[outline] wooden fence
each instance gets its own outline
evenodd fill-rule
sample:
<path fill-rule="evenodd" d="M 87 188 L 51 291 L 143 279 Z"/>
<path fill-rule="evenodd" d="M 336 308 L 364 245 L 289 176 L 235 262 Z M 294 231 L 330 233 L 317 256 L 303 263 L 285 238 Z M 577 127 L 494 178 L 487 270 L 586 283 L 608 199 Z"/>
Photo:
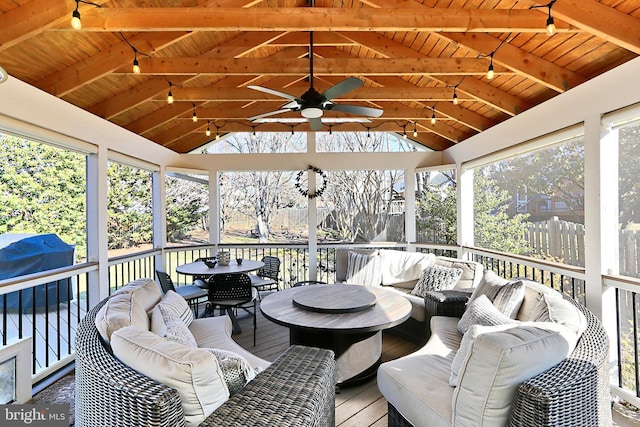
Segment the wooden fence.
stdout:
<path fill-rule="evenodd" d="M 576 223 L 560 220 L 556 216 L 546 221 L 528 224 L 526 235 L 532 254 L 539 255 L 547 259 L 551 259 L 572 265 L 585 267 L 584 241 L 585 233 L 584 225 Z M 640 277 L 640 230 L 619 230 L 619 270 L 622 275 L 633 277 Z"/>

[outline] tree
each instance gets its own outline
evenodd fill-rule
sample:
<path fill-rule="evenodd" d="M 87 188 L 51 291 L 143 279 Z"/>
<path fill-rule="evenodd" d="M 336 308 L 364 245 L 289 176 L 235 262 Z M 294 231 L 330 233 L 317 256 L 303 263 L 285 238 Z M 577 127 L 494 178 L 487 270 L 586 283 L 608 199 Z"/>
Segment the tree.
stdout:
<path fill-rule="evenodd" d="M 86 179 L 85 156 L 78 153 L 8 135 L 0 135 L 0 150 L 3 160 L 0 164 L 0 194 L 2 198 L 0 205 L 0 233 L 55 233 L 66 243 L 75 245 L 76 260 L 86 257 Z"/>
<path fill-rule="evenodd" d="M 166 229 L 168 241 L 177 241 L 183 239 L 190 232 L 198 228 L 206 230 L 208 223 L 209 202 L 208 187 L 209 186 L 189 179 L 189 177 L 176 178 L 168 176 L 166 180 L 166 196 L 167 200 L 166 205 Z"/>
<path fill-rule="evenodd" d="M 424 179 L 425 174 L 419 174 L 423 179 L 416 181 L 423 184 L 418 186 L 416 198 L 416 228 L 419 238 L 431 243 L 448 244 L 455 244 L 457 241 L 457 222 L 456 189 L 457 185 L 454 177 L 452 171 L 444 171 L 439 174 L 446 179 L 443 183 L 435 184 L 428 179 Z"/>
<path fill-rule="evenodd" d="M 294 173 L 290 171 L 252 171 L 248 172 L 233 172 L 225 173 L 221 179 L 221 196 L 225 210 L 236 210 L 255 219 L 258 238 L 261 243 L 268 243 L 271 230 L 269 224 L 272 216 L 277 209 L 296 205 L 298 194 L 293 185 Z M 292 150 L 300 145 L 299 136 L 280 133 L 263 133 L 258 137 L 254 138 L 244 134 L 239 134 L 225 141 L 232 150 L 239 153 L 266 153 Z"/>
<path fill-rule="evenodd" d="M 632 223 L 640 224 L 640 182 L 637 177 L 640 176 L 640 157 L 637 153 L 640 146 L 640 123 L 636 123 L 619 129 L 619 197 L 620 219 L 621 227 L 625 228 Z"/>

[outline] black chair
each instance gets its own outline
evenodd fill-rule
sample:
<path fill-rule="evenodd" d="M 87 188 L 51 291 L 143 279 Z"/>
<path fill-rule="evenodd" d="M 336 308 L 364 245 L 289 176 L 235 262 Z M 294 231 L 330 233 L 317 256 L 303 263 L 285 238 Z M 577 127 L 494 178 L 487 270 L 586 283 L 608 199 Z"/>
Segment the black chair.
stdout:
<path fill-rule="evenodd" d="M 278 286 L 280 267 L 281 262 L 279 258 L 274 256 L 264 256 L 261 261 L 265 264 L 262 268 L 258 269 L 255 274 L 250 275 L 252 286 L 258 290 L 258 298 L 261 299 L 259 291 L 270 290 L 278 290 Z"/>
<path fill-rule="evenodd" d="M 176 292 L 184 298 L 193 310 L 196 318 L 198 317 L 198 305 L 200 301 L 208 296 L 207 290 L 195 285 L 187 285 L 175 287 L 171 277 L 165 272 L 156 269 L 156 274 L 160 283 L 161 288 L 164 293 L 170 290 Z"/>
<path fill-rule="evenodd" d="M 234 335 L 242 332 L 237 319 L 235 311 L 239 308 L 250 314 L 253 318 L 253 341 L 254 347 L 256 340 L 256 300 L 259 292 L 253 287 L 249 275 L 244 273 L 240 274 L 223 273 L 211 276 L 208 282 L 208 300 L 205 315 L 214 315 L 215 308 L 219 307 L 220 311 L 225 311 L 231 319 L 233 328 L 232 331 Z M 251 311 L 251 305 L 253 305 L 253 311 Z"/>

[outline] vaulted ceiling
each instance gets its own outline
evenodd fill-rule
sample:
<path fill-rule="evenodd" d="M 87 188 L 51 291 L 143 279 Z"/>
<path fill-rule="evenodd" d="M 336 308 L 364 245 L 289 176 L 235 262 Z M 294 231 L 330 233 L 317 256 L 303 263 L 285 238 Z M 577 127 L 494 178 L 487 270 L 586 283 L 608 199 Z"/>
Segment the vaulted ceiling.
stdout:
<path fill-rule="evenodd" d="M 0 64 L 10 75 L 179 153 L 189 152 L 226 133 L 244 131 L 308 131 L 309 125 L 297 111 L 270 116 L 268 123 L 246 119 L 280 108 L 290 100 L 246 87 L 254 84 L 299 97 L 310 87 L 309 30 L 314 32 L 314 87 L 321 92 L 348 77 L 359 77 L 365 84 L 334 99 L 335 103 L 384 109 L 382 116 L 354 123 L 360 116 L 334 111 L 324 111 L 322 131 L 395 131 L 437 151 L 447 148 L 640 55 L 640 0 L 558 0 L 554 2 L 531 0 L 317 0 L 312 8 L 307 0 L 99 0 L 79 3 L 82 28 L 76 31 L 69 25 L 77 3 L 73 0 L 0 0 Z M 545 26 L 550 10 L 557 30 L 550 37 Z M 489 80 L 486 73 L 492 61 L 496 75 Z M 137 75 L 132 68 L 134 56 L 142 71 Z M 171 105 L 166 101 L 169 90 L 175 99 Z M 194 110 L 199 121 L 192 121 Z"/>

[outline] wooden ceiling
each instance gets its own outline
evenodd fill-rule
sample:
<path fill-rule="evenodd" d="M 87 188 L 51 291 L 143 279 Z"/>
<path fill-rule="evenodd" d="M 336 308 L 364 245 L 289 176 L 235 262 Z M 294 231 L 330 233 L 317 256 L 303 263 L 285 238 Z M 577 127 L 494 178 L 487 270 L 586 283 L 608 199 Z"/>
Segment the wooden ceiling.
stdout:
<path fill-rule="evenodd" d="M 76 31 L 69 24 L 77 3 L 73 0 L 0 0 L 0 64 L 13 76 L 177 152 L 186 153 L 209 142 L 217 134 L 242 131 L 308 131 L 308 123 L 291 121 L 301 118 L 300 111 L 271 116 L 280 120 L 268 123 L 250 123 L 246 118 L 279 109 L 287 100 L 250 89 L 246 85 L 259 85 L 300 97 L 309 87 L 309 30 L 314 34 L 314 87 L 320 92 L 352 75 L 364 81 L 364 86 L 335 99 L 336 103 L 382 108 L 385 114 L 362 124 L 338 120 L 357 117 L 345 113 L 325 112 L 323 131 L 406 131 L 409 138 L 438 151 L 447 148 L 640 55 L 640 0 L 557 0 L 550 9 L 558 31 L 550 37 L 544 28 L 549 11 L 547 0 L 317 0 L 312 8 L 306 0 L 96 0 L 93 4 L 79 3 L 82 28 Z M 489 81 L 486 74 L 492 56 L 496 76 Z M 142 73 L 132 73 L 134 50 Z M 176 102 L 166 103 L 170 88 Z M 191 120 L 195 108 L 198 122 Z M 212 133 L 208 138 L 205 133 L 209 125 Z M 460 102 L 453 104 L 454 91 Z"/>

